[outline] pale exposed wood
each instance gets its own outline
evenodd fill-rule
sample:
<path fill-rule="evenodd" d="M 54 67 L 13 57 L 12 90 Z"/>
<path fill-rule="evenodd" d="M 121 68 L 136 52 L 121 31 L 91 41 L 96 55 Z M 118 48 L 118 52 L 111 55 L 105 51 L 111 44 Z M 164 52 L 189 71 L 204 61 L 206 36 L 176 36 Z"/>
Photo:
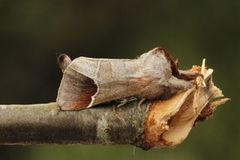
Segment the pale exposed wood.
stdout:
<path fill-rule="evenodd" d="M 196 85 L 187 91 L 183 91 L 168 99 L 164 101 L 158 101 L 153 104 L 146 120 L 145 131 L 145 139 L 150 147 L 163 146 L 161 147 L 167 146 L 171 147 L 179 144 L 184 141 L 197 121 L 206 119 L 210 117 L 218 106 L 224 103 L 230 99 L 225 98 L 220 89 L 216 87 L 212 81 L 212 77 L 213 69 L 205 69 L 205 58 L 201 67 L 193 67 L 191 71 L 202 73 L 195 80 Z"/>

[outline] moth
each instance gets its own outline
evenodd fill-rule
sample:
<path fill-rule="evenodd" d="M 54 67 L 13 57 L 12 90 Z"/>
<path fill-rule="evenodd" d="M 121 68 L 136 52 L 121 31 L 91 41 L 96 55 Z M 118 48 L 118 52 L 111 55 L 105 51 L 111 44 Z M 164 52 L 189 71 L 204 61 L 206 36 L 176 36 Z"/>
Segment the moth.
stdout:
<path fill-rule="evenodd" d="M 185 90 L 192 87 L 194 78 L 196 75 L 191 72 L 179 70 L 177 64 L 165 49 L 158 47 L 143 54 L 135 59 L 115 59 L 79 57 L 71 61 L 70 57 L 65 54 L 58 55 L 58 63 L 63 72 L 63 77 L 58 91 L 57 102 L 62 110 L 79 110 L 91 107 L 100 104 L 115 100 L 127 99 L 133 97 L 141 99 L 164 99 L 169 97 L 180 90 Z"/>

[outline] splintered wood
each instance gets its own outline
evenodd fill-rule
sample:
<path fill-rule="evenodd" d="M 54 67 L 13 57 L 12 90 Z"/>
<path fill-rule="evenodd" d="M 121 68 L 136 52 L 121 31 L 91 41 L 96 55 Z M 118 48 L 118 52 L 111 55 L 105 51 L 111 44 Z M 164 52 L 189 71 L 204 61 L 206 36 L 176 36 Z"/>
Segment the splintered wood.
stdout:
<path fill-rule="evenodd" d="M 175 146 L 183 142 L 197 121 L 206 119 L 210 117 L 218 106 L 224 103 L 230 99 L 224 97 L 221 90 L 214 85 L 212 78 L 213 69 L 206 69 L 205 64 L 205 59 L 204 59 L 201 67 L 199 66 L 194 66 L 190 71 L 201 73 L 196 79 L 195 82 L 196 85 L 189 89 L 185 91 L 180 92 L 171 98 L 167 100 L 163 100 L 155 101 L 151 106 L 145 124 L 145 130 L 144 135 L 146 143 L 146 148 L 158 147 L 162 147 Z"/>

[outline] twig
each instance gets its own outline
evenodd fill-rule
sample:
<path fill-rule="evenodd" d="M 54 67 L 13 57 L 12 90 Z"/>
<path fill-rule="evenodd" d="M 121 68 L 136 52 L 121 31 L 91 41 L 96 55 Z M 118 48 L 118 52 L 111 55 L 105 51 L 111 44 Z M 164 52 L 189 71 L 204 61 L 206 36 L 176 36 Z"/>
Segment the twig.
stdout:
<path fill-rule="evenodd" d="M 133 101 L 117 108 L 118 104 L 113 102 L 90 108 L 79 111 L 62 111 L 59 106 L 55 103 L 28 105 L 0 105 L 0 144 L 9 145 L 49 144 L 131 144 L 145 149 L 149 149 L 153 147 L 164 147 L 175 146 L 181 143 L 186 138 L 197 121 L 201 121 L 210 117 L 218 106 L 229 100 L 223 96 L 222 91 L 213 84 L 212 79 L 213 69 L 201 69 L 206 67 L 201 67 L 194 66 L 190 72 L 198 72 L 203 74 L 196 78 L 195 84 L 192 88 L 178 92 L 168 99 L 141 103 L 138 101 Z"/>

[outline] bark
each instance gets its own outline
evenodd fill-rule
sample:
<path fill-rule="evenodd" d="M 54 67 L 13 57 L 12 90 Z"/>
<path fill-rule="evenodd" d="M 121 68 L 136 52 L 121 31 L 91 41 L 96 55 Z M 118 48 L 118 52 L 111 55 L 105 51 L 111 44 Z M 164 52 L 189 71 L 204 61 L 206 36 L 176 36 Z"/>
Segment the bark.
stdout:
<path fill-rule="evenodd" d="M 147 111 L 149 106 L 148 103 L 143 103 L 139 108 L 137 102 L 133 102 L 119 108 L 118 109 L 116 103 L 107 104 L 93 108 L 87 109 L 80 111 L 60 111 L 59 107 L 56 103 L 29 105 L 0 105 L 0 144 L 41 144 L 45 143 L 50 144 L 50 143 L 65 144 L 74 144 L 78 143 L 83 144 L 140 144 L 141 146 L 142 141 L 140 137 L 144 129 L 144 123 Z"/>
<path fill-rule="evenodd" d="M 178 92 L 170 98 L 165 100 L 147 101 L 143 103 L 139 103 L 139 101 L 134 101 L 118 108 L 118 104 L 113 102 L 95 107 L 79 111 L 62 111 L 56 103 L 29 105 L 0 105 L 0 144 L 10 145 L 44 144 L 42 143 L 51 144 L 53 143 L 58 144 L 131 144 L 145 149 L 149 149 L 155 147 L 170 147 L 175 146 L 183 142 L 198 121 L 202 121 L 210 117 L 218 106 L 230 99 L 224 97 L 220 89 L 216 87 L 212 81 L 213 69 L 206 69 L 204 65 L 201 67 L 193 67 L 191 72 L 201 72 L 194 82 L 194 86 L 187 90 L 183 90 Z"/>

